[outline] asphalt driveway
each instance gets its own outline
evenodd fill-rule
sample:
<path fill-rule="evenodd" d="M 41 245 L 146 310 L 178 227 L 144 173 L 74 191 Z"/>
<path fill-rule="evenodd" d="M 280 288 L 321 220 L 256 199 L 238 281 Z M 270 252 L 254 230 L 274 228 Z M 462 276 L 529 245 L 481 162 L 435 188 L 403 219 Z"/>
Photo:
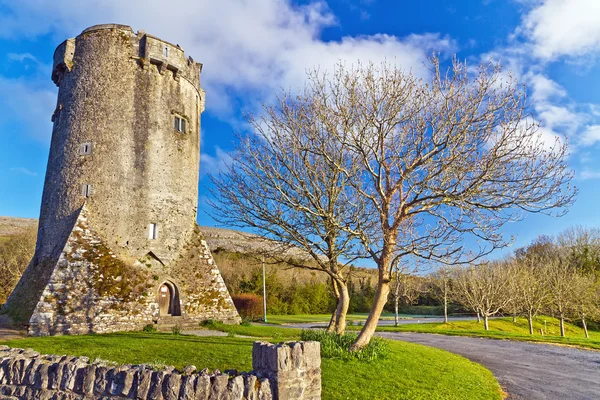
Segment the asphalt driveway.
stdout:
<path fill-rule="evenodd" d="M 486 367 L 492 372 L 508 395 L 508 399 L 531 400 L 543 399 L 548 400 L 583 400 L 600 399 L 600 352 L 553 345 L 501 340 L 416 333 L 400 333 L 382 332 L 377 335 L 391 339 L 417 343 L 446 350 L 463 356 Z"/>

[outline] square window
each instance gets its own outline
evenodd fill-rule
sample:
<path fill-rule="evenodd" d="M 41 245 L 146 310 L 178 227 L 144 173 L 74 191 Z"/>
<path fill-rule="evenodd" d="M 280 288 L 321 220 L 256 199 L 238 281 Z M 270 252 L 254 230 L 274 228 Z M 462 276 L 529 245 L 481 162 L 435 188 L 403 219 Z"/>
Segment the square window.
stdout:
<path fill-rule="evenodd" d="M 92 143 L 84 143 L 80 145 L 79 154 L 82 155 L 88 155 L 92 153 Z"/>
<path fill-rule="evenodd" d="M 182 132 L 185 133 L 186 131 L 186 121 L 184 118 L 177 116 L 175 116 L 174 119 L 174 127 L 178 132 Z"/>
<path fill-rule="evenodd" d="M 156 223 L 153 223 L 149 224 L 149 234 L 148 238 L 151 240 L 153 240 L 157 239 L 158 235 L 158 226 Z"/>
<path fill-rule="evenodd" d="M 91 197 L 92 191 L 92 186 L 89 184 L 86 184 L 82 185 L 82 195 L 87 198 Z"/>

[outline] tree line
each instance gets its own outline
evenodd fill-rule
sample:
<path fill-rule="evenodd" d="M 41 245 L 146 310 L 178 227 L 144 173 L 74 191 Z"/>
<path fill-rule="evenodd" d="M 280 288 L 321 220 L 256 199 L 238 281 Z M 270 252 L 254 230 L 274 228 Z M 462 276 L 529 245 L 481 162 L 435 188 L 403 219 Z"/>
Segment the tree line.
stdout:
<path fill-rule="evenodd" d="M 496 314 L 527 317 L 530 334 L 534 334 L 533 327 L 533 320 L 542 313 L 554 316 L 560 321 L 560 335 L 565 337 L 565 321 L 569 320 L 580 323 L 588 337 L 587 321 L 600 319 L 600 230 L 579 227 L 570 229 L 555 237 L 541 236 L 530 245 L 520 249 L 502 260 L 446 270 L 447 274 L 442 275 L 438 273 L 434 281 L 439 292 L 445 291 L 449 298 L 476 313 L 483 318 L 485 330 L 489 329 L 488 318 Z"/>

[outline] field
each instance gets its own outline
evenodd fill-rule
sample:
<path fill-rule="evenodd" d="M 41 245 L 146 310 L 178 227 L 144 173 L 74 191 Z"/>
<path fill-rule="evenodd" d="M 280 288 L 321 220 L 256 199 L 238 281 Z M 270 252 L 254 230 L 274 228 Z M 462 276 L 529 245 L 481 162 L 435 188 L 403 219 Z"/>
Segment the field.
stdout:
<path fill-rule="evenodd" d="M 386 359 L 371 363 L 349 362 L 333 359 L 324 359 L 322 363 L 323 389 L 323 399 L 502 399 L 501 390 L 496 380 L 487 369 L 462 357 L 440 350 L 403 342 L 390 342 L 390 354 Z M 175 335 L 168 333 L 145 333 L 139 332 L 98 335 L 28 338 L 2 342 L 12 347 L 31 348 L 43 353 L 54 354 L 69 354 L 103 359 L 120 363 L 150 363 L 157 366 L 172 365 L 179 368 L 191 364 L 204 368 L 225 370 L 230 369 L 251 370 L 251 351 L 253 339 L 236 337 L 235 333 L 261 337 L 265 335 L 275 336 L 277 340 L 290 339 L 299 331 L 285 328 L 253 326 L 237 326 L 230 329 L 229 337 L 200 337 L 188 335 Z"/>

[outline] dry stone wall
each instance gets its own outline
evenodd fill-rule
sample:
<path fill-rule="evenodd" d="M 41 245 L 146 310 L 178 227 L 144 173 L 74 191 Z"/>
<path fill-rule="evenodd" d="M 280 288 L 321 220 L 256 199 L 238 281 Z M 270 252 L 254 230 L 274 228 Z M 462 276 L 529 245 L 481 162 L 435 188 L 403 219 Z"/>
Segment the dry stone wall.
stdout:
<path fill-rule="evenodd" d="M 42 399 L 139 399 L 190 400 L 194 399 L 215 400 L 315 400 L 321 399 L 320 360 L 320 344 L 316 342 L 302 342 L 275 344 L 255 342 L 253 349 L 253 371 L 249 373 L 230 371 L 225 372 L 204 370 L 197 372 L 195 366 L 189 366 L 180 371 L 170 367 L 157 370 L 145 365 L 110 365 L 105 362 L 92 362 L 85 357 L 42 355 L 32 350 L 12 349 L 5 346 L 0 346 L 0 396 L 4 399 L 35 400 Z"/>

